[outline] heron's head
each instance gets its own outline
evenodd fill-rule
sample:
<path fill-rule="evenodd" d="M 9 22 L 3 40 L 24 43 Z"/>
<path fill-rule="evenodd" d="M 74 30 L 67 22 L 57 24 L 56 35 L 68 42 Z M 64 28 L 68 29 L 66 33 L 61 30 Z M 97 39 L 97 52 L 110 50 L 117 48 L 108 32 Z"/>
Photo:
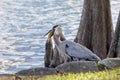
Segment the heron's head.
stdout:
<path fill-rule="evenodd" d="M 62 29 L 60 25 L 55 25 L 55 27 L 54 25 L 52 29 L 48 31 L 48 33 L 43 36 L 49 35 L 48 36 L 48 38 L 51 38 L 54 34 L 59 35 L 62 31 Z"/>
<path fill-rule="evenodd" d="M 53 27 L 54 30 L 54 34 L 58 35 L 62 34 L 62 29 L 60 25 L 57 25 Z"/>

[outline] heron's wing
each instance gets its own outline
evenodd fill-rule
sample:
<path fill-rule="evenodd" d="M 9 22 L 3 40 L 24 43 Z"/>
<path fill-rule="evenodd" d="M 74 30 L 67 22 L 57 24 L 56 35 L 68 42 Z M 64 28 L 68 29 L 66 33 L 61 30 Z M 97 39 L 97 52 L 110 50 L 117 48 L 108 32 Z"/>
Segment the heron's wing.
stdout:
<path fill-rule="evenodd" d="M 69 56 L 78 58 L 83 59 L 93 60 L 92 59 L 100 60 L 100 58 L 93 53 L 91 52 L 93 51 L 91 51 L 85 47 L 77 43 L 69 41 L 65 41 L 64 44 L 65 44 L 65 48 L 66 52 Z"/>

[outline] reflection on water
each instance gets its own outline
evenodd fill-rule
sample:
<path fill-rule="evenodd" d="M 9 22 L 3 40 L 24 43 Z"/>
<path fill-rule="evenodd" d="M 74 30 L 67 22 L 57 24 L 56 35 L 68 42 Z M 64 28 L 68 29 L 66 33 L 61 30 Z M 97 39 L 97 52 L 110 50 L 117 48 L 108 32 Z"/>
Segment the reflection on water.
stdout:
<path fill-rule="evenodd" d="M 83 1 L 83 0 L 37 0 L 1 0 L 0 3 L 0 74 L 10 73 L 14 73 L 15 72 L 23 69 L 27 69 L 33 67 L 43 67 L 44 63 L 44 46 L 46 39 L 47 38 L 41 38 L 41 36 L 45 34 L 49 29 L 51 29 L 54 24 L 58 24 L 62 25 L 66 35 L 67 39 L 72 40 L 73 40 L 76 34 L 80 19 L 82 9 Z M 119 7 L 120 2 L 117 0 L 112 0 L 112 4 L 111 2 L 112 8 L 112 14 L 114 25 L 116 24 L 116 19 L 119 11 L 120 5 Z"/>

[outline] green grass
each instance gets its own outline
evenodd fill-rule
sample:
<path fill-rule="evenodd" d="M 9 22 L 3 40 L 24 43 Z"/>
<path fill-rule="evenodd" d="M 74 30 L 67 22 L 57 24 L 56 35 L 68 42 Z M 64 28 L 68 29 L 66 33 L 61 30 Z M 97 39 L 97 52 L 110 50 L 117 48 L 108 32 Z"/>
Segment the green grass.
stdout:
<path fill-rule="evenodd" d="M 34 79 L 24 79 L 27 80 L 120 80 L 120 68 L 116 68 L 118 69 L 108 70 L 97 72 L 92 73 L 94 72 L 80 73 L 75 74 L 71 73 L 63 75 L 58 74 L 58 75 L 45 76 L 45 77 Z"/>

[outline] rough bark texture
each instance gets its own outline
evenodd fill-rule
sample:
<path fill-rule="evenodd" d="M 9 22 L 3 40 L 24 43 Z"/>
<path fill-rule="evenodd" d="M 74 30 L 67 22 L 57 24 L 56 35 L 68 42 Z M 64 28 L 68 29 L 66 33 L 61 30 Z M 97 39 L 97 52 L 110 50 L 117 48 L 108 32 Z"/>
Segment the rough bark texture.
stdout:
<path fill-rule="evenodd" d="M 108 56 L 109 57 L 111 58 L 120 57 L 120 11 L 119 13 L 118 19 L 117 23 L 114 36 L 111 44 Z"/>
<path fill-rule="evenodd" d="M 111 41 L 113 31 L 112 24 L 111 14 L 110 5 L 110 1 L 108 0 L 84 0 L 84 4 L 82 14 L 81 20 L 79 28 L 77 35 L 75 39 L 75 42 L 77 42 L 85 46 L 91 50 L 96 54 L 102 59 L 106 58 L 109 48 Z"/>

